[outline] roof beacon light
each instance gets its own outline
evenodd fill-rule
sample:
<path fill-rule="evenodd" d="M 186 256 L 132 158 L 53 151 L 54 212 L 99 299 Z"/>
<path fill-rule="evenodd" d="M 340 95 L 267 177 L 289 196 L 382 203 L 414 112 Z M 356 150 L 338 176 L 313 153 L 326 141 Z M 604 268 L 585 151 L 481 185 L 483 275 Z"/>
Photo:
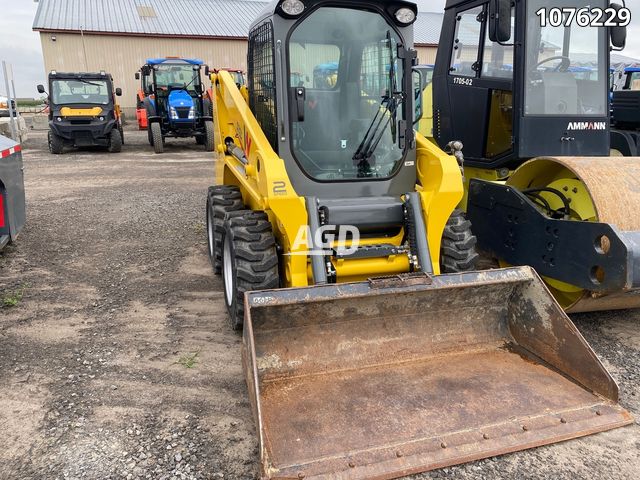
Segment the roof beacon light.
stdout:
<path fill-rule="evenodd" d="M 416 15 L 414 11 L 409 8 L 403 7 L 398 9 L 395 13 L 395 17 L 398 22 L 404 25 L 408 25 L 413 23 L 416 19 Z"/>
<path fill-rule="evenodd" d="M 281 4 L 281 8 L 284 13 L 291 16 L 297 16 L 304 12 L 305 7 L 304 3 L 300 0 L 286 0 Z"/>

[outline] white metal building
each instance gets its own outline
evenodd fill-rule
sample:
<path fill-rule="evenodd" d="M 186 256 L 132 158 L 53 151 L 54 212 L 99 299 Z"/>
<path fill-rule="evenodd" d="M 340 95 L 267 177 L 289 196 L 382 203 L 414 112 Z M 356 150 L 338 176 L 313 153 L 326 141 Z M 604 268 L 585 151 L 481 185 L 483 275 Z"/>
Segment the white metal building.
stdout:
<path fill-rule="evenodd" d="M 113 75 L 116 85 L 123 89 L 123 96 L 120 101 L 128 118 L 133 115 L 139 86 L 133 75 L 148 58 L 172 56 L 199 58 L 212 67 L 221 67 L 246 69 L 247 37 L 250 25 L 264 7 L 266 3 L 235 0 L 40 0 L 32 29 L 40 33 L 45 67 L 49 71 L 106 71 Z M 443 15 L 436 13 L 421 13 L 415 25 L 416 45 L 421 63 L 434 63 Z"/>

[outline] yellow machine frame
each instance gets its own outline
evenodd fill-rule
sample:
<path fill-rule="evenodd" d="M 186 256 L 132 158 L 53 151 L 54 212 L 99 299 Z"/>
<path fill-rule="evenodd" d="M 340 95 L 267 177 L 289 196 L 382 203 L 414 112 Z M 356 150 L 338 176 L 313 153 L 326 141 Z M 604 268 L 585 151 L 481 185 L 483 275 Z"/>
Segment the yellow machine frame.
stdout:
<path fill-rule="evenodd" d="M 281 276 L 285 287 L 304 287 L 313 283 L 304 246 L 293 247 L 301 226 L 308 225 L 308 217 L 304 199 L 296 193 L 287 173 L 284 162 L 274 151 L 250 109 L 245 96 L 239 91 L 229 72 L 221 71 L 211 76 L 215 99 L 217 147 L 218 157 L 216 172 L 216 184 L 235 185 L 240 188 L 245 205 L 252 210 L 263 211 L 268 214 L 276 239 L 284 251 Z M 422 135 L 417 134 L 417 166 L 418 184 L 415 190 L 420 193 L 434 274 L 440 275 L 439 259 L 443 231 L 453 211 L 463 198 L 464 190 L 462 177 L 455 158 L 442 152 L 439 148 Z M 409 256 L 399 255 L 380 259 L 334 260 L 338 282 L 358 281 L 377 275 L 390 275 L 410 272 Z M 246 165 L 235 157 L 226 153 L 228 139 L 232 139 L 236 146 L 242 149 L 248 161 Z M 404 236 L 402 233 L 393 239 L 384 238 L 384 242 L 400 246 Z M 380 243 L 380 239 L 367 239 L 366 243 Z"/>

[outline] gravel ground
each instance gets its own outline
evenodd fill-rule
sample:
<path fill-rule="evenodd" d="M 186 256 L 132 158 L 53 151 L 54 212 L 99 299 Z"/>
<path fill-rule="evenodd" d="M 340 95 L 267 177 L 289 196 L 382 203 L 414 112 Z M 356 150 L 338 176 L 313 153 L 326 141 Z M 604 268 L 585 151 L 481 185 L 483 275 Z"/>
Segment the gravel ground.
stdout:
<path fill-rule="evenodd" d="M 124 153 L 115 155 L 97 151 L 70 152 L 60 156 L 48 155 L 44 132 L 33 132 L 24 152 L 29 222 L 18 242 L 0 254 L 0 299 L 15 306 L 0 305 L 0 479 L 251 479 L 257 476 L 257 444 L 240 362 L 240 337 L 229 330 L 223 303 L 221 281 L 213 276 L 207 260 L 203 213 L 205 193 L 214 173 L 212 158 L 192 141 L 169 141 L 165 155 L 154 156 L 143 132 L 127 132 Z M 640 471 L 640 426 L 636 425 L 560 444 L 419 475 L 413 479 L 449 478 L 478 479 L 510 479 L 637 478 Z M 574 316 L 575 322 L 621 385 L 622 404 L 640 418 L 640 312 L 616 312 Z"/>

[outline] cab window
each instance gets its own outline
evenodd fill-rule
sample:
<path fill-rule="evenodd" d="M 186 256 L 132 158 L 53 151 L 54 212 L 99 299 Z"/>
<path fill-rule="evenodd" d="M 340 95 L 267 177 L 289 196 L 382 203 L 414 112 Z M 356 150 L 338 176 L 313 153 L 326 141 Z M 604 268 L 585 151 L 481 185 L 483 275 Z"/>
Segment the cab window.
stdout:
<path fill-rule="evenodd" d="M 512 79 L 513 75 L 514 57 L 513 44 L 504 44 L 493 42 L 489 39 L 489 28 L 486 28 L 482 65 L 482 71 L 481 76 L 487 78 L 501 78 Z M 515 20 L 515 8 L 511 9 L 511 39 L 515 38 L 514 32 Z"/>
<path fill-rule="evenodd" d="M 314 43 L 290 42 L 291 68 L 291 86 L 300 87 L 304 87 L 308 89 L 323 90 L 333 90 L 337 87 L 338 83 L 340 56 L 340 50 L 338 46 L 328 43 L 324 44 Z"/>
<path fill-rule="evenodd" d="M 474 77 L 477 76 L 477 68 L 482 22 L 481 24 L 483 8 L 479 6 L 460 13 L 457 17 L 456 31 L 454 39 L 453 51 L 450 68 L 450 74 L 458 76 Z"/>

